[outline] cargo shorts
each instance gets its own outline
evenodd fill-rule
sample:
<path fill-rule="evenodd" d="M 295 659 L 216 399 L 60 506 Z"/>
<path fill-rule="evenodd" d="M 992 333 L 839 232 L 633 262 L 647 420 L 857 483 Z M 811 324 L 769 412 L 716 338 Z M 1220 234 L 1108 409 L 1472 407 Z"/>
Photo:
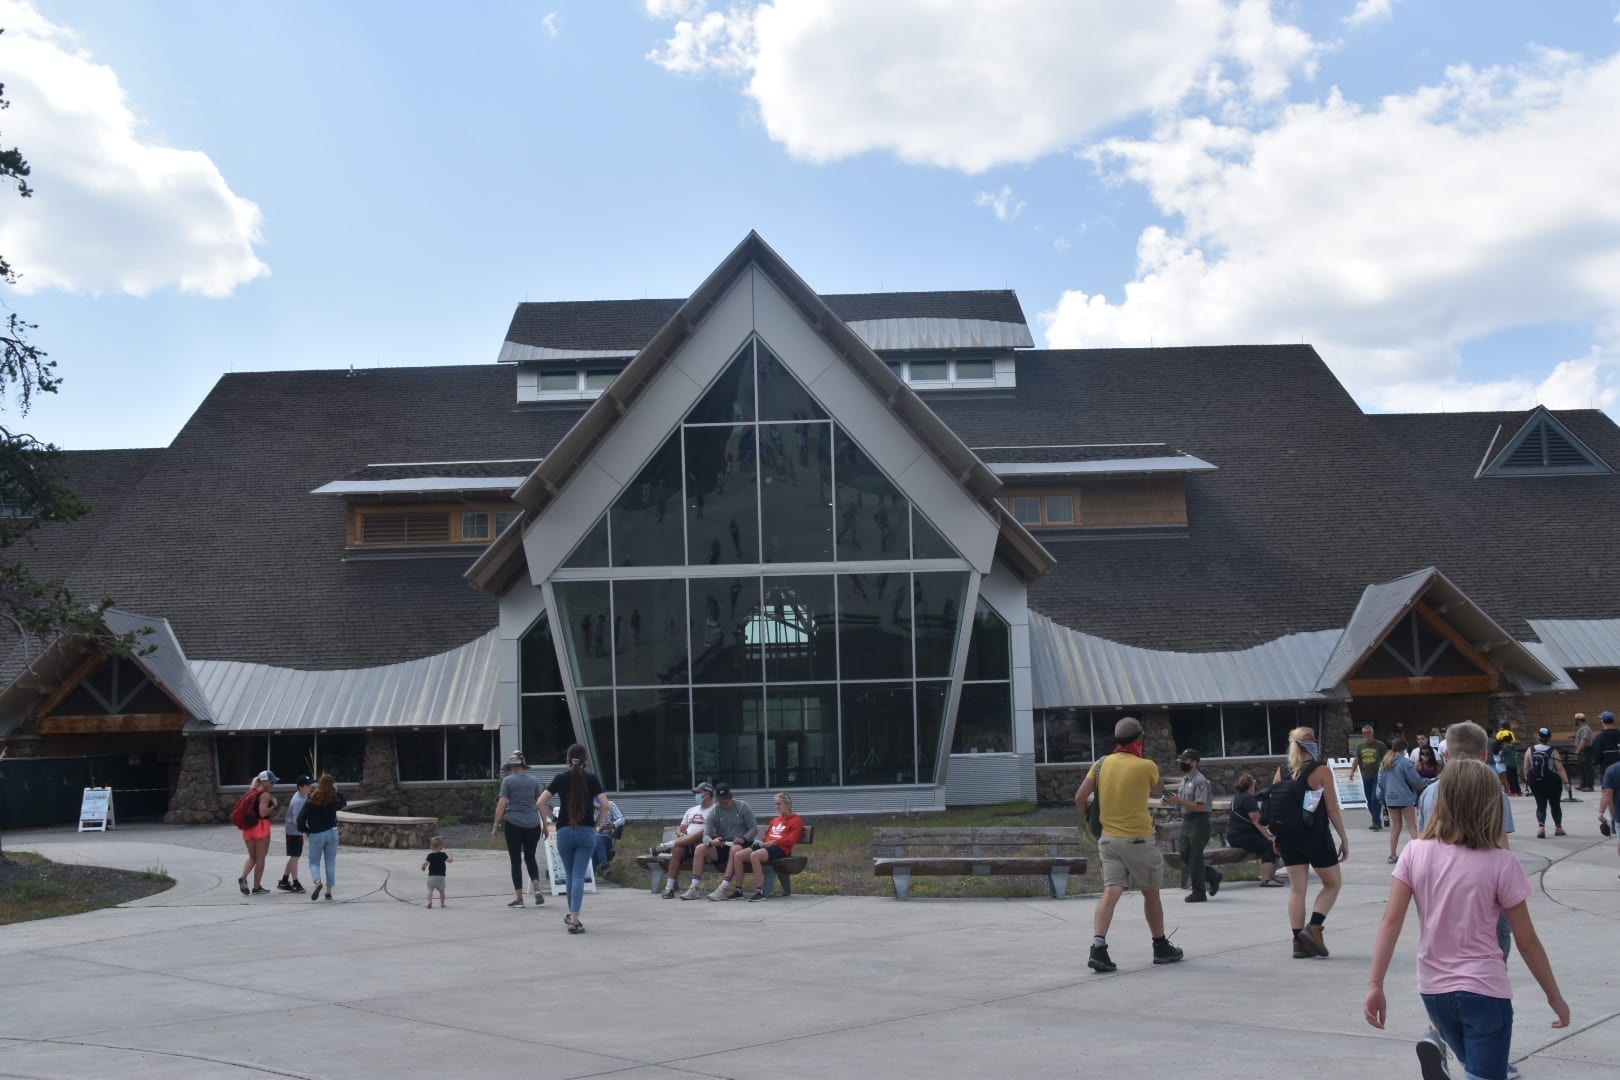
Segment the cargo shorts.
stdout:
<path fill-rule="evenodd" d="M 1121 837 L 1105 833 L 1097 843 L 1101 860 L 1104 887 L 1135 888 L 1141 890 L 1158 890 L 1163 887 L 1164 861 L 1154 836 L 1136 837 Z"/>

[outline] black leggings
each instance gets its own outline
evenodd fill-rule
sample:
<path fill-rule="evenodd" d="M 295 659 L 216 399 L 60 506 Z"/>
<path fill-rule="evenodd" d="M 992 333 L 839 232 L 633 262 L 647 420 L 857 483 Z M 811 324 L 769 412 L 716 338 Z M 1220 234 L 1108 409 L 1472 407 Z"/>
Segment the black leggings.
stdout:
<path fill-rule="evenodd" d="M 1537 783 L 1531 784 L 1531 789 L 1536 805 L 1536 815 L 1538 827 L 1544 827 L 1549 803 L 1555 827 L 1562 827 L 1562 802 L 1563 784 L 1559 783 L 1545 785 Z"/>
<path fill-rule="evenodd" d="M 529 827 L 517 826 L 508 820 L 504 823 L 506 844 L 510 862 L 511 874 L 514 890 L 523 891 L 522 867 L 526 864 L 530 879 L 537 882 L 540 876 L 536 853 L 544 829 L 539 825 Z"/>

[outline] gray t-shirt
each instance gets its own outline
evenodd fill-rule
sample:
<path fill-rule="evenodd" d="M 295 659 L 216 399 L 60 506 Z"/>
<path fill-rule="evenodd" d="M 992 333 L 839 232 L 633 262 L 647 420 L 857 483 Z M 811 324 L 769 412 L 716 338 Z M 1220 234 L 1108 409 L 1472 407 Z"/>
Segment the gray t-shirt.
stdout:
<path fill-rule="evenodd" d="M 301 792 L 295 792 L 289 801 L 285 824 L 285 834 L 295 836 L 300 834 L 296 822 L 298 816 L 307 800 L 307 796 Z"/>
<path fill-rule="evenodd" d="M 705 838 L 717 838 L 729 842 L 740 840 L 751 842 L 758 835 L 758 828 L 754 813 L 746 802 L 740 799 L 732 799 L 732 806 L 728 809 L 718 802 L 711 808 L 705 821 Z"/>
<path fill-rule="evenodd" d="M 1419 834 L 1425 829 L 1437 802 L 1439 791 L 1439 784 L 1435 783 L 1430 785 L 1421 792 L 1417 805 L 1417 826 Z M 1503 831 L 1509 835 L 1515 832 L 1511 801 L 1507 793 L 1503 792 L 1502 796 L 1503 818 Z"/>
<path fill-rule="evenodd" d="M 513 771 L 503 778 L 499 795 L 509 800 L 504 819 L 517 827 L 535 827 L 540 825 L 540 816 L 536 805 L 544 786 L 539 779 L 526 771 Z"/>
<path fill-rule="evenodd" d="M 1206 808 L 1201 813 L 1208 813 L 1212 805 L 1212 789 L 1209 779 L 1198 770 L 1184 776 L 1178 792 L 1179 797 L 1189 802 L 1200 803 Z M 1183 814 L 1193 814 L 1201 812 L 1182 807 Z"/>
<path fill-rule="evenodd" d="M 1577 748 L 1585 747 L 1590 750 L 1593 737 L 1593 731 L 1589 723 L 1582 723 L 1577 731 L 1576 738 L 1576 744 Z"/>

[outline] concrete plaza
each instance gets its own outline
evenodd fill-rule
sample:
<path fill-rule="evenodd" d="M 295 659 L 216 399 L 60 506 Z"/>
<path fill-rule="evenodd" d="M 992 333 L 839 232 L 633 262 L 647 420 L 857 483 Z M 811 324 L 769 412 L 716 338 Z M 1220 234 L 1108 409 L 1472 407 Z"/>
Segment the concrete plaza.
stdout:
<path fill-rule="evenodd" d="M 1094 900 L 910 900 L 800 896 L 757 904 L 661 901 L 640 890 L 608 888 L 585 899 L 585 936 L 564 934 L 561 901 L 511 911 L 505 853 L 455 851 L 448 910 L 423 910 L 422 853 L 345 848 L 339 857 L 337 903 L 284 894 L 244 899 L 236 889 L 241 846 L 229 827 L 130 826 L 105 835 L 54 831 L 8 833 L 4 846 L 61 860 L 142 870 L 161 865 L 178 884 L 146 901 L 78 916 L 0 927 L 0 1077 L 330 1077 L 339 1080 L 425 1076 L 685 1078 L 986 1077 L 1146 1076 L 1175 1070 L 1206 1077 L 1269 1075 L 1355 1078 L 1418 1075 L 1412 1044 L 1424 1025 L 1412 970 L 1419 929 L 1412 915 L 1386 985 L 1392 1012 L 1389 1031 L 1373 1031 L 1360 1016 L 1372 940 L 1388 886 L 1385 837 L 1354 832 L 1346 888 L 1328 924 L 1329 960 L 1291 960 L 1282 891 L 1235 883 L 1202 907 L 1166 893 L 1167 920 L 1188 958 L 1176 967 L 1153 968 L 1139 899 L 1122 902 L 1109 942 L 1120 972 L 1100 977 L 1085 969 Z M 1521 832 L 1516 847 L 1538 888 L 1531 910 L 1574 1014 L 1570 1029 L 1555 1032 L 1540 992 L 1516 955 L 1510 961 L 1518 1009 L 1513 1056 L 1528 1077 L 1620 1080 L 1620 1016 L 1614 973 L 1620 893 L 1615 846 L 1575 819 L 1572 838 L 1538 841 Z"/>

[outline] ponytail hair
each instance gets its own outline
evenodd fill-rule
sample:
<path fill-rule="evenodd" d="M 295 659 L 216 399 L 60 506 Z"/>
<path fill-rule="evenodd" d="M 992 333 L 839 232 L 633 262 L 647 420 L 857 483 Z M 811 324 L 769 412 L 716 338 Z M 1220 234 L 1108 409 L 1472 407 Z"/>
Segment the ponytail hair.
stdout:
<path fill-rule="evenodd" d="M 576 743 L 568 747 L 565 756 L 568 768 L 569 785 L 566 797 L 568 820 L 575 825 L 587 825 L 592 824 L 590 810 L 591 797 L 586 769 L 587 753 L 583 745 Z"/>

